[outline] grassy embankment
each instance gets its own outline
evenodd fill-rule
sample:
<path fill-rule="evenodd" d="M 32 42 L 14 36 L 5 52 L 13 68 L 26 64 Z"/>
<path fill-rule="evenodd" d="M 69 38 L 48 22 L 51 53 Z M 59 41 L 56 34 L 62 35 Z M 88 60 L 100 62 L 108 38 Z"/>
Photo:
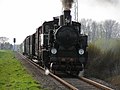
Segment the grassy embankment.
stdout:
<path fill-rule="evenodd" d="M 86 73 L 86 75 L 90 77 L 94 77 L 104 80 L 113 84 L 114 85 L 118 86 L 120 89 L 120 40 L 112 39 L 114 40 L 98 40 L 95 42 L 91 44 L 89 44 L 89 49 L 88 47 L 89 55 L 89 60 L 88 69 Z"/>
<path fill-rule="evenodd" d="M 39 84 L 34 80 L 33 80 L 32 76 L 31 76 L 26 72 L 25 68 L 21 65 L 19 61 L 12 57 L 14 56 L 12 52 L 13 51 L 8 51 L 0 50 L 0 90 L 42 90 Z"/>

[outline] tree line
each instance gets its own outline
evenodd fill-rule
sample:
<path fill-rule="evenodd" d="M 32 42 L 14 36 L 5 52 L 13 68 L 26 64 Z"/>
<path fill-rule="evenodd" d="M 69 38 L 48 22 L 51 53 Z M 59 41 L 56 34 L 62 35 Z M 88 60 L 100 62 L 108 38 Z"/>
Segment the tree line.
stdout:
<path fill-rule="evenodd" d="M 3 50 L 12 50 L 13 49 L 13 45 L 8 42 L 6 42 L 10 39 L 6 37 L 0 37 L 0 49 Z"/>
<path fill-rule="evenodd" d="M 88 40 L 89 42 L 93 42 L 99 39 L 104 39 L 106 40 L 114 38 L 120 38 L 120 24 L 114 20 L 107 20 L 100 22 L 93 21 L 92 19 L 81 19 L 81 30 L 83 34 L 87 34 L 88 36 Z M 11 50 L 13 49 L 13 45 L 8 42 L 6 42 L 10 39 L 6 37 L 0 37 L 0 49 L 11 49 Z"/>
<path fill-rule="evenodd" d="M 105 39 L 106 40 L 114 38 L 120 38 L 120 24 L 114 20 L 106 20 L 101 22 L 97 22 L 90 19 L 81 19 L 81 29 L 82 33 L 89 35 L 88 36 L 89 43 L 90 42 L 92 42 L 99 39 Z"/>

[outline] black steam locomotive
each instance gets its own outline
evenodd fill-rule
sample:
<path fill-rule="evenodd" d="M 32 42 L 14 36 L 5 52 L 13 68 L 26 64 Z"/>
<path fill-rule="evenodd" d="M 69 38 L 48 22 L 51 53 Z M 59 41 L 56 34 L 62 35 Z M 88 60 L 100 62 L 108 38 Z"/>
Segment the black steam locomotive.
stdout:
<path fill-rule="evenodd" d="M 26 37 L 23 43 L 24 49 L 24 54 L 29 56 L 32 60 L 34 58 L 38 59 L 40 65 L 46 68 L 47 69 L 55 71 L 63 71 L 72 73 L 77 74 L 79 73 L 79 71 L 83 70 L 88 58 L 88 53 L 86 49 L 87 47 L 87 35 L 85 35 L 81 34 L 81 25 L 79 22 L 75 22 L 71 20 L 70 10 L 64 10 L 64 14 L 59 17 L 54 17 L 54 20 L 52 21 L 45 22 L 38 28 L 34 34 Z"/>

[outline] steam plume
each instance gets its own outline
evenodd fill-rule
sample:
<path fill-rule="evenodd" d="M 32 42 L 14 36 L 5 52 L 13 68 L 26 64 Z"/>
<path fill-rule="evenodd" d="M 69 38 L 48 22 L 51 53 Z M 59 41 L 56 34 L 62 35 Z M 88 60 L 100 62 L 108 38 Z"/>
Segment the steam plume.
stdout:
<path fill-rule="evenodd" d="M 62 2 L 62 3 L 64 10 L 70 10 L 74 1 L 75 0 L 61 0 Z"/>

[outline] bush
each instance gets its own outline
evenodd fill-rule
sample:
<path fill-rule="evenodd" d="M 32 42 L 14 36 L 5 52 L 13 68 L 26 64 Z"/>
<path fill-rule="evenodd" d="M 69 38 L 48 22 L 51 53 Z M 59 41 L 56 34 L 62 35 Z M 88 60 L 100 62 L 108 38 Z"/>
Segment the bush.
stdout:
<path fill-rule="evenodd" d="M 103 45 L 105 43 L 99 42 L 98 41 L 93 45 L 94 44 L 90 44 L 88 49 L 89 55 L 89 60 L 90 58 L 89 62 L 91 63 L 88 64 L 88 68 L 86 74 L 87 76 L 99 78 L 104 80 L 108 80 L 106 79 L 114 76 L 120 75 L 120 40 L 116 40 L 112 41 L 114 40 L 109 41 L 111 40 L 104 42 L 106 43 L 108 42 L 107 46 L 108 44 L 108 46 L 107 49 L 104 49 L 106 46 Z M 103 47 L 102 49 L 102 44 L 103 46 Z"/>
<path fill-rule="evenodd" d="M 90 43 L 88 47 L 88 58 L 87 69 L 87 73 L 86 71 L 85 75 L 90 76 L 95 76 L 97 73 L 95 69 L 99 64 L 97 60 L 99 57 L 100 59 L 100 57 L 102 54 L 101 50 L 99 50 L 101 49 L 95 46 L 95 45 Z M 92 73 L 93 72 L 95 73 Z"/>
<path fill-rule="evenodd" d="M 100 54 L 101 56 L 101 52 L 100 48 L 99 48 L 94 45 L 90 43 L 88 47 L 88 58 L 91 58 L 89 59 L 93 58 L 92 59 L 98 57 Z"/>

